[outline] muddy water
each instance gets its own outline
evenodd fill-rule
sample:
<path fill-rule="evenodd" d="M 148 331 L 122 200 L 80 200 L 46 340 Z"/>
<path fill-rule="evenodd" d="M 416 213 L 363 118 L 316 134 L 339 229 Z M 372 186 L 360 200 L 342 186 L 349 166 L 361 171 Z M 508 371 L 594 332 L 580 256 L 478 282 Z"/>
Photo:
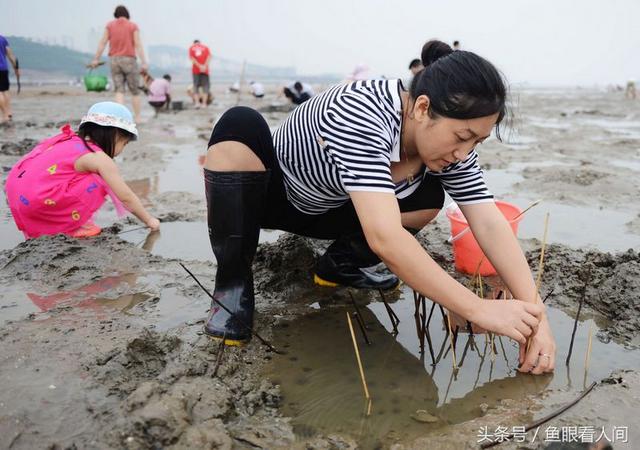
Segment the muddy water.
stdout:
<path fill-rule="evenodd" d="M 640 351 L 628 350 L 614 343 L 601 343 L 596 336 L 604 322 L 602 318 L 583 318 L 578 325 L 570 366 L 564 364 L 568 349 L 574 319 L 556 308 L 548 308 L 550 323 L 556 334 L 558 349 L 558 366 L 552 375 L 535 377 L 517 372 L 518 346 L 508 338 L 494 338 L 494 353 L 485 335 L 476 335 L 472 338 L 466 333 L 459 333 L 455 347 L 458 370 L 453 370 L 453 352 L 437 306 L 429 325 L 436 365 L 432 360 L 426 342 L 425 353 L 421 355 L 415 325 L 413 295 L 406 287 L 400 298 L 391 306 L 400 319 L 398 334 L 394 337 L 390 319 L 382 303 L 377 301 L 358 307 L 363 315 L 371 345 L 367 345 L 355 322 L 355 329 L 372 403 L 371 416 L 366 416 L 366 404 L 345 314 L 354 312 L 353 306 L 315 303 L 306 313 L 292 321 L 280 323 L 274 330 L 274 342 L 289 352 L 284 356 L 275 356 L 266 367 L 265 374 L 281 387 L 284 414 L 293 418 L 294 429 L 301 438 L 338 431 L 354 438 L 365 448 L 386 447 L 396 441 L 409 440 L 480 416 L 506 399 L 520 399 L 530 395 L 537 396 L 554 389 L 577 393 L 593 381 L 602 379 L 615 369 L 640 367 Z M 584 370 L 589 332 L 593 334 L 589 368 Z"/>

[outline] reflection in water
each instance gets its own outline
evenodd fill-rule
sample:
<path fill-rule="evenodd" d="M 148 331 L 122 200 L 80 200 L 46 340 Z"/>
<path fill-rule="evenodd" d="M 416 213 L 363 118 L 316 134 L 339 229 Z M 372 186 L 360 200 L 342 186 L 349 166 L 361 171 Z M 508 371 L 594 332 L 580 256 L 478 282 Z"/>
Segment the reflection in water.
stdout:
<path fill-rule="evenodd" d="M 139 179 L 127 181 L 127 184 L 138 197 L 146 202 L 146 204 L 149 204 L 149 199 L 150 195 L 158 193 L 158 176 L 154 176 L 149 178 Z"/>
<path fill-rule="evenodd" d="M 105 277 L 76 289 L 49 295 L 41 295 L 29 292 L 27 296 L 37 308 L 39 312 L 45 312 L 57 307 L 72 307 L 73 311 L 65 316 L 77 315 L 87 312 L 97 320 L 109 319 L 117 311 L 133 315 L 143 315 L 146 324 L 151 323 L 158 330 L 166 330 L 188 322 L 194 324 L 203 319 L 209 302 L 200 297 L 187 297 L 174 285 L 167 285 L 166 276 L 149 271 L 138 273 L 128 273 Z M 147 251 L 152 251 L 160 237 L 160 232 L 149 232 L 137 244 Z M 81 320 L 87 320 L 84 316 Z"/>
<path fill-rule="evenodd" d="M 371 416 L 363 421 L 365 407 L 361 385 L 345 315 L 345 308 L 324 308 L 296 319 L 295 324 L 283 323 L 274 330 L 274 345 L 287 349 L 288 355 L 276 357 L 270 376 L 274 382 L 282 385 L 284 397 L 283 414 L 293 417 L 297 431 L 308 436 L 326 430 L 362 436 L 385 436 L 390 433 L 406 433 L 408 429 L 416 426 L 407 413 L 423 409 L 435 415 L 439 395 L 431 377 L 425 372 L 423 364 L 393 339 L 369 309 L 363 308 L 361 312 L 367 327 L 371 345 L 364 345 L 359 334 L 360 351 L 370 393 L 373 400 Z M 420 423 L 420 427 L 437 425 Z"/>
<path fill-rule="evenodd" d="M 431 322 L 430 329 L 437 364 L 433 367 L 428 349 L 421 355 L 416 330 L 413 298 L 409 289 L 405 289 L 400 299 L 391 305 L 400 320 L 397 336 L 391 335 L 392 325 L 383 304 L 376 302 L 358 308 L 368 328 L 367 334 L 372 343 L 368 346 L 356 325 L 356 334 L 372 402 L 372 415 L 366 418 L 362 387 L 344 311 L 353 311 L 352 306 L 315 302 L 306 314 L 279 325 L 274 329 L 273 344 L 287 350 L 287 355 L 273 357 L 265 370 L 265 376 L 281 387 L 284 414 L 293 418 L 294 429 L 300 435 L 308 437 L 316 434 L 338 432 L 353 436 L 363 448 L 385 447 L 398 440 L 409 440 L 482 415 L 481 403 L 491 408 L 505 399 L 520 399 L 541 394 L 551 388 L 581 391 L 584 385 L 607 376 L 613 369 L 640 366 L 640 352 L 628 350 L 614 343 L 605 344 L 594 338 L 588 375 L 583 377 L 588 328 L 597 324 L 587 317 L 579 324 L 574 350 L 575 356 L 571 363 L 572 374 L 581 374 L 571 386 L 568 369 L 562 362 L 567 350 L 573 319 L 557 309 L 548 307 L 548 316 L 558 344 L 558 364 L 554 375 L 534 376 L 518 373 L 518 344 L 504 337 L 495 338 L 493 343 L 483 335 L 457 334 L 456 351 L 459 370 L 453 371 L 451 345 L 437 307 Z"/>
<path fill-rule="evenodd" d="M 123 290 L 130 290 L 134 288 L 139 277 L 139 273 L 127 273 L 103 278 L 74 290 L 48 295 L 41 295 L 27 291 L 27 297 L 43 312 L 59 306 L 73 306 L 78 308 L 91 309 L 102 312 L 105 307 L 126 311 L 152 297 L 150 294 L 137 292 L 123 295 L 114 298 L 104 297 L 107 292 L 120 288 L 124 285 Z M 148 233 L 141 248 L 151 251 L 159 236 L 159 231 Z"/>
<path fill-rule="evenodd" d="M 447 425 L 468 420 L 480 415 L 479 404 L 496 402 L 506 396 L 517 398 L 540 392 L 549 384 L 550 377 L 527 377 L 514 384 L 511 378 L 493 379 L 459 398 L 447 400 L 448 390 L 441 399 L 439 390 L 425 365 L 424 357 L 414 356 L 396 340 L 366 307 L 361 310 L 372 345 L 365 345 L 362 335 L 358 335 L 361 356 L 372 401 L 372 415 L 365 419 L 365 407 L 360 380 L 345 318 L 345 307 L 319 309 L 295 320 L 295 324 L 283 323 L 274 332 L 276 344 L 287 349 L 289 355 L 276 357 L 269 375 L 275 383 L 281 384 L 284 400 L 283 413 L 294 418 L 295 428 L 299 434 L 311 436 L 319 432 L 340 432 L 354 435 L 364 447 L 374 446 L 398 438 L 416 437 Z M 456 381 L 456 376 L 450 369 L 449 386 Z M 468 364 L 473 372 L 480 372 L 477 365 Z M 489 354 L 485 352 L 488 365 L 492 363 Z"/>

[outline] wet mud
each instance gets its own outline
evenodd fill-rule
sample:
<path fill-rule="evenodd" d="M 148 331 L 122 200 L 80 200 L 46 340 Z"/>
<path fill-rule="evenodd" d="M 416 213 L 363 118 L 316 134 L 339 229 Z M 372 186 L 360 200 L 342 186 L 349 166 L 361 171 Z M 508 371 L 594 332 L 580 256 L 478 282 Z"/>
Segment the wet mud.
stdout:
<path fill-rule="evenodd" d="M 637 232 L 640 131 L 637 109 L 611 94 L 587 91 L 576 93 L 521 93 L 522 124 L 503 144 L 492 139 L 480 150 L 489 181 L 495 178 L 494 194 L 524 205 L 542 196 L 545 200 L 522 223 L 523 245 L 532 268 L 538 268 L 542 216 L 547 212 L 545 203 L 592 218 L 602 235 L 578 227 L 567 233 L 572 214 L 553 213 L 541 291 L 547 299 L 559 348 L 558 365 L 563 367 L 573 321 L 584 290 L 584 301 L 571 365 L 543 378 L 516 374 L 517 347 L 506 340 L 495 356 L 481 335 L 464 353 L 470 336 L 460 335 L 456 348 L 460 371 L 453 375 L 451 350 L 438 314 L 430 326 L 442 358 L 434 367 L 428 352 L 420 354 L 413 324 L 413 300 L 407 287 L 386 298 L 402 320 L 394 337 L 386 311 L 375 292 L 352 292 L 374 341 L 368 347 L 357 334 L 374 398 L 371 417 L 362 412 L 362 391 L 344 315 L 354 311 L 349 290 L 314 287 L 310 276 L 315 260 L 329 242 L 264 231 L 254 262 L 257 312 L 255 329 L 286 355 L 274 354 L 254 339 L 246 348 L 221 348 L 201 332 L 210 301 L 178 264 L 182 261 L 212 291 L 217 266 L 208 244 L 201 168 L 208 133 L 219 115 L 238 100 L 218 89 L 213 107 L 206 111 L 187 110 L 147 119 L 140 127 L 141 141 L 131 144 L 118 163 L 126 180 L 163 223 L 160 233 L 147 233 L 133 217 L 119 219 L 108 203 L 95 219 L 104 228 L 101 236 L 83 241 L 56 235 L 23 242 L 2 199 L 0 251 L 0 446 L 4 448 L 347 448 L 442 449 L 478 448 L 478 430 L 483 427 L 526 425 L 573 399 L 592 381 L 600 382 L 587 398 L 548 425 L 629 426 L 629 442 L 640 442 L 635 411 L 639 394 L 640 256 L 630 243 Z M 62 111 L 74 121 L 95 101 L 111 97 L 55 91 L 55 96 L 26 91 L 14 107 L 17 122 L 0 130 L 0 178 L 3 183 L 9 168 L 39 140 L 51 135 L 63 122 L 49 111 Z M 437 262 L 454 274 L 447 219 L 442 217 L 418 235 L 419 240 Z M 285 118 L 287 110 L 273 92 L 261 101 L 244 98 L 241 102 L 261 109 L 272 127 Z M 497 448 L 546 448 L 540 440 L 524 444 L 506 443 Z M 590 364 L 584 362 L 589 332 L 594 334 Z M 613 448 L 636 448 L 622 442 Z M 604 235 L 620 237 L 605 242 Z"/>

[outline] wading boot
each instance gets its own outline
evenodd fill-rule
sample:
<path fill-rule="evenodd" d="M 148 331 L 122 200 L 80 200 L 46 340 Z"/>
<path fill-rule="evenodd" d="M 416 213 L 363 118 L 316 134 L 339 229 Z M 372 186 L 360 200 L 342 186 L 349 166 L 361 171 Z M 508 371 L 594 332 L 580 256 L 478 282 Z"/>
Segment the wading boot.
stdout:
<path fill-rule="evenodd" d="M 377 255 L 370 249 L 362 232 L 342 236 L 332 243 L 316 263 L 314 274 L 314 282 L 319 285 L 333 287 L 341 286 L 365 289 L 379 289 L 388 290 L 397 288 L 400 282 L 398 278 L 386 268 L 375 268 L 381 261 Z"/>
<path fill-rule="evenodd" d="M 207 201 L 209 236 L 212 249 L 217 261 L 214 297 L 217 301 L 212 301 L 211 308 L 204 327 L 205 334 L 219 340 L 224 339 L 226 345 L 242 345 L 251 339 L 253 326 L 254 298 L 252 264 L 259 239 L 260 222 L 265 206 L 266 194 L 269 172 L 213 172 L 205 169 L 205 185 Z M 218 302 L 224 305 L 228 311 L 221 307 Z"/>

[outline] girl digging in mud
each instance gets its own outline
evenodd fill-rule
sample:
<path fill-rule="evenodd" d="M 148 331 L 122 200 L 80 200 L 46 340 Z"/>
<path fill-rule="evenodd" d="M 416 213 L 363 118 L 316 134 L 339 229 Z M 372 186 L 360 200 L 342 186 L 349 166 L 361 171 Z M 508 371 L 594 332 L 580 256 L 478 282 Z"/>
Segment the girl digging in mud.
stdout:
<path fill-rule="evenodd" d="M 218 263 L 214 296 L 234 315 L 214 303 L 205 324 L 205 333 L 235 346 L 248 340 L 251 334 L 240 324 L 253 324 L 254 297 L 251 265 L 255 252 L 260 228 L 278 229 L 310 237 L 334 240 L 315 267 L 314 281 L 323 285 L 389 289 L 398 286 L 398 277 L 413 289 L 482 328 L 517 340 L 521 345 L 521 370 L 538 374 L 553 370 L 555 362 L 555 342 L 526 260 L 504 216 L 498 210 L 484 180 L 475 149 L 495 128 L 497 137 L 506 111 L 506 86 L 494 65 L 470 51 L 452 51 L 449 47 L 433 60 L 423 61 L 425 69 L 416 75 L 408 92 L 398 80 L 367 80 L 336 86 L 298 107 L 272 135 L 262 115 L 247 107 L 233 107 L 220 118 L 212 133 L 205 165 L 205 175 L 210 241 Z M 515 297 L 514 301 L 481 300 L 438 266 L 413 236 L 435 218 L 443 205 L 445 191 L 459 205 L 481 247 Z M 383 260 L 393 273 L 381 273 L 367 269 Z M 427 44 L 442 48 L 443 42 L 433 41 Z M 525 352 L 527 337 L 531 343 Z"/>
<path fill-rule="evenodd" d="M 8 203 L 17 226 L 27 238 L 63 233 L 73 237 L 87 237 L 99 234 L 102 230 L 92 222 L 92 216 L 102 205 L 108 193 L 120 215 L 125 213 L 125 207 L 154 231 L 159 228 L 159 221 L 147 212 L 138 198 L 126 184 L 120 175 L 113 158 L 121 153 L 128 142 L 137 139 L 137 129 L 128 108 L 113 102 L 102 102 L 93 105 L 82 120 L 77 134 L 72 131 L 69 125 L 64 126 L 60 134 L 41 142 L 13 166 L 8 176 L 5 188 Z"/>

